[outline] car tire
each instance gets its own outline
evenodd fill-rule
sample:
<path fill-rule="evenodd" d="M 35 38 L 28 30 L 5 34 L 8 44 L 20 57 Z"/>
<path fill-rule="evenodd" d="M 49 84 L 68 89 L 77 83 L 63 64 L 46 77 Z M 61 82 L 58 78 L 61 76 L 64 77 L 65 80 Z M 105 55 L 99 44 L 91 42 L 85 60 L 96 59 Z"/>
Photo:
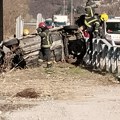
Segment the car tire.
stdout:
<path fill-rule="evenodd" d="M 9 47 L 13 45 L 19 45 L 19 40 L 17 38 L 13 38 L 13 39 L 8 40 L 10 41 L 5 41 L 3 44 L 7 47 Z"/>

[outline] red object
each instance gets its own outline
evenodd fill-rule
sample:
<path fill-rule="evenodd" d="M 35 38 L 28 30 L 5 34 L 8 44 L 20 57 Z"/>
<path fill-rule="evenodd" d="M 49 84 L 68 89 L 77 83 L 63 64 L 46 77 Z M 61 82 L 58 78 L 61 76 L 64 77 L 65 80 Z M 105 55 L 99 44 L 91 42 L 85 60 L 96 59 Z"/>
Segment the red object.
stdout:
<path fill-rule="evenodd" d="M 45 22 L 40 22 L 38 26 L 40 27 L 38 28 L 45 28 L 46 26 Z"/>
<path fill-rule="evenodd" d="M 83 32 L 85 37 L 88 38 L 90 38 L 90 34 L 86 31 Z"/>
<path fill-rule="evenodd" d="M 49 29 L 53 28 L 53 26 L 45 26 Z"/>
<path fill-rule="evenodd" d="M 108 31 L 109 33 L 114 32 L 110 29 L 108 29 Z"/>

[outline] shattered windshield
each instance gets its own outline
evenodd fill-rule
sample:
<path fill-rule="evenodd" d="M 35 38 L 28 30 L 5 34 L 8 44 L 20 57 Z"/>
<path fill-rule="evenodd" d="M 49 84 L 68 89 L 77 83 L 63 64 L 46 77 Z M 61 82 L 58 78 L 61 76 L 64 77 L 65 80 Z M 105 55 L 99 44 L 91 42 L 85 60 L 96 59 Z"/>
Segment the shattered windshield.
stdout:
<path fill-rule="evenodd" d="M 120 34 L 120 22 L 107 22 L 106 25 L 106 32 L 110 34 Z"/>

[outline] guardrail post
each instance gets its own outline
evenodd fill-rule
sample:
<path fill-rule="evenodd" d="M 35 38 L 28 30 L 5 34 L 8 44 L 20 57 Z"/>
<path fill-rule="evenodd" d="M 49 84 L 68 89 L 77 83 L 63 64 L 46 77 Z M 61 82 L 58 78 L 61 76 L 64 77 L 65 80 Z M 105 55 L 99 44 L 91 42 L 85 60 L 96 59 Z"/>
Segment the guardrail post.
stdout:
<path fill-rule="evenodd" d="M 93 51 L 91 51 L 92 53 L 92 57 L 91 62 L 93 67 L 97 66 L 96 65 L 96 60 L 97 52 L 97 48 L 98 44 L 96 43 L 98 43 L 97 39 L 93 39 Z"/>
<path fill-rule="evenodd" d="M 111 60 L 112 68 L 112 73 L 117 73 L 117 55 L 118 49 L 119 48 L 115 47 L 113 49 L 112 62 Z"/>
<path fill-rule="evenodd" d="M 105 44 L 100 45 L 102 46 L 102 52 L 101 50 L 102 54 L 101 52 L 100 65 L 100 69 L 105 71 L 106 69 L 106 65 L 107 61 L 106 56 L 107 58 L 108 46 Z"/>
<path fill-rule="evenodd" d="M 24 21 L 23 21 L 21 16 L 19 16 L 16 20 L 16 38 L 21 39 L 23 38 L 23 31 L 24 25 Z"/>
<path fill-rule="evenodd" d="M 100 60 L 102 51 L 102 47 L 101 42 L 102 41 L 98 40 L 97 47 L 97 52 L 96 63 L 96 67 L 99 68 L 100 68 Z"/>
<path fill-rule="evenodd" d="M 116 59 L 117 65 L 117 74 L 120 78 L 120 48 L 117 48 L 117 61 Z"/>
<path fill-rule="evenodd" d="M 84 57 L 84 60 L 88 66 L 90 63 L 90 51 L 91 53 L 90 48 L 90 44 L 89 39 L 85 39 L 86 45 L 86 53 Z"/>
<path fill-rule="evenodd" d="M 36 28 L 38 28 L 38 24 L 43 21 L 44 21 L 44 20 L 41 13 L 38 13 L 37 16 Z"/>
<path fill-rule="evenodd" d="M 108 72 L 112 72 L 112 57 L 113 51 L 113 47 L 109 47 L 107 56 L 108 58 L 107 70 Z"/>

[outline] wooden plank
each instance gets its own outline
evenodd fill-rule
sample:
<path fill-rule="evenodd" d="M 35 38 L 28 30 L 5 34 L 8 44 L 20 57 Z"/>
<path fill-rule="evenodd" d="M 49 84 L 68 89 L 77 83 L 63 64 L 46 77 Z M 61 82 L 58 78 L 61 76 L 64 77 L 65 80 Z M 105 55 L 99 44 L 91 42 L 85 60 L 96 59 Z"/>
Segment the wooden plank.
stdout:
<path fill-rule="evenodd" d="M 25 51 L 29 51 L 35 49 L 40 49 L 40 45 L 35 45 L 28 47 L 22 49 Z"/>
<path fill-rule="evenodd" d="M 41 42 L 39 41 L 40 42 L 36 42 L 31 44 L 31 43 L 22 47 L 23 49 L 29 47 L 36 45 L 39 45 L 40 47 Z"/>
<path fill-rule="evenodd" d="M 25 52 L 24 55 L 30 54 L 36 52 L 40 53 L 39 52 L 39 50 L 32 50 Z"/>
<path fill-rule="evenodd" d="M 34 36 L 36 37 L 30 37 L 20 40 L 20 47 L 22 47 L 22 48 L 28 45 L 29 46 L 31 44 L 38 43 L 36 42 L 41 42 L 41 38 L 38 36 Z"/>

